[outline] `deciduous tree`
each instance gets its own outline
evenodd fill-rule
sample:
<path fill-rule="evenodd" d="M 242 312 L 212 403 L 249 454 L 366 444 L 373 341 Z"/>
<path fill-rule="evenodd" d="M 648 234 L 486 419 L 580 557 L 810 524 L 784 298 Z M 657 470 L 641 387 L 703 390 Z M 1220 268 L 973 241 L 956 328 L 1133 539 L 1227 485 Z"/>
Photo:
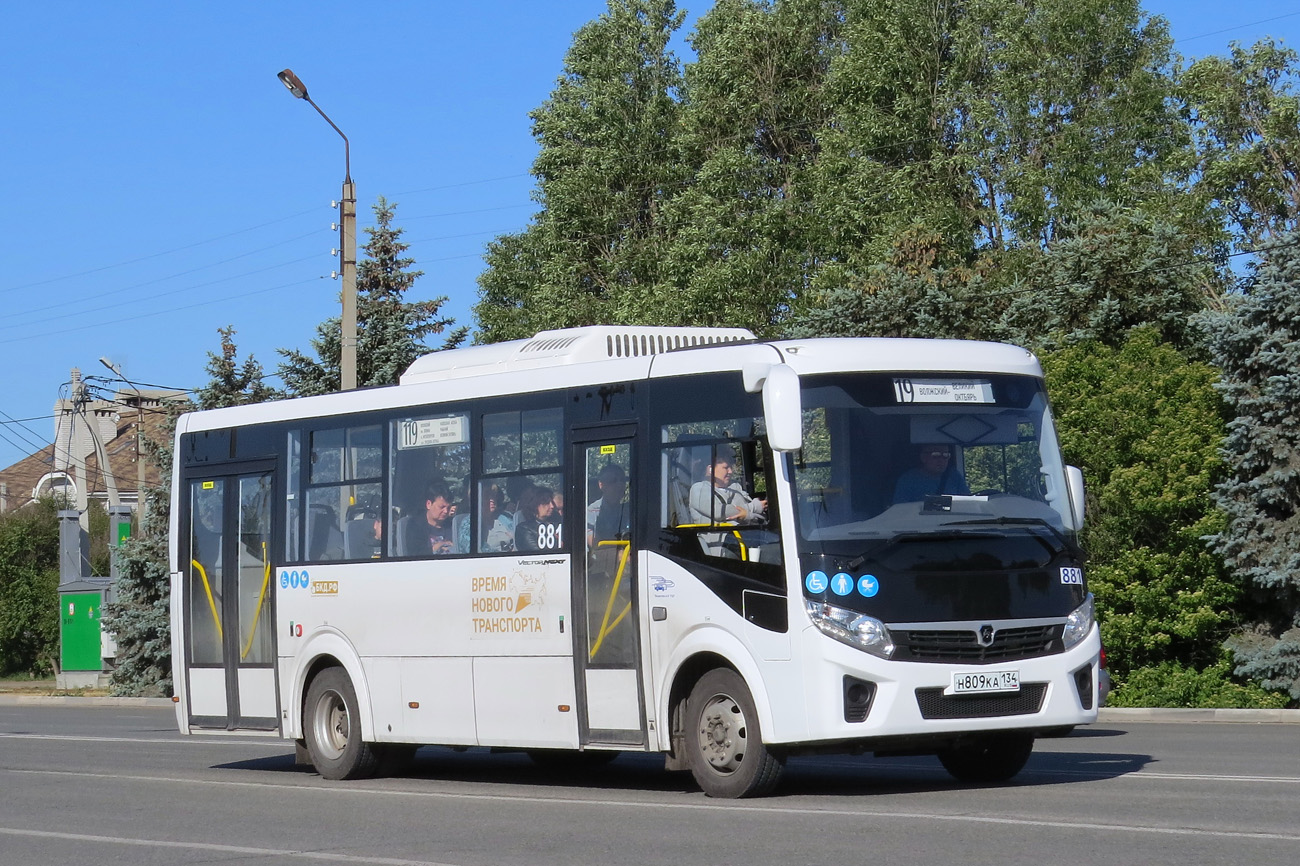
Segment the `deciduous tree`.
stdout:
<path fill-rule="evenodd" d="M 524 337 L 543 329 L 603 322 L 652 323 L 672 313 L 657 294 L 665 248 L 662 203 L 689 175 L 675 150 L 681 70 L 667 43 L 684 18 L 671 0 L 610 0 L 607 11 L 578 31 L 564 61 L 564 71 L 547 101 L 530 114 L 540 150 L 532 168 L 538 182 L 534 196 L 541 208 L 525 231 L 496 238 L 488 247 L 476 313 L 482 343 Z"/>

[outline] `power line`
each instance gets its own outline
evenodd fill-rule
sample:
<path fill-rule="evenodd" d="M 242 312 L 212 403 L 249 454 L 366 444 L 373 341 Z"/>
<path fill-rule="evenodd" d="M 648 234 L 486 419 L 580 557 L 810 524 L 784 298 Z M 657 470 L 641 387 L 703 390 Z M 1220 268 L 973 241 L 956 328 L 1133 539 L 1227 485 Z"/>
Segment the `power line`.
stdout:
<path fill-rule="evenodd" d="M 523 172 L 498 177 L 467 181 L 394 193 L 394 196 L 408 195 L 475 185 L 479 185 L 529 176 L 530 172 Z"/>
<path fill-rule="evenodd" d="M 20 432 L 13 430 L 9 431 L 30 444 L 34 443 L 41 443 L 37 446 L 37 450 L 53 443 L 41 436 L 21 422 L 15 420 L 6 413 L 0 410 L 0 414 L 18 429 L 31 435 L 32 439 L 29 439 Z"/>
<path fill-rule="evenodd" d="M 1254 26 L 1300 15 L 1300 12 L 1293 12 L 1284 14 L 1261 20 L 1238 25 L 1198 35 L 1175 40 L 1175 44 L 1204 38 Z"/>
<path fill-rule="evenodd" d="M 58 336 L 71 332 L 102 328 L 107 325 L 118 324 L 221 303 L 254 296 L 286 288 L 291 288 L 315 282 L 324 277 L 315 277 L 251 291 L 240 294 L 214 298 L 192 304 L 169 308 L 111 320 L 100 321 L 85 325 L 63 328 L 57 331 L 32 334 L 0 340 L 0 345 L 15 343 L 35 339 Z"/>
<path fill-rule="evenodd" d="M 318 233 L 314 231 L 303 235 L 262 248 L 244 253 L 216 262 L 173 274 L 107 291 L 97 292 L 96 297 L 100 298 L 120 294 L 144 287 L 191 274 L 216 266 L 229 263 L 245 257 L 306 238 Z M 206 283 L 168 291 L 146 297 L 138 300 L 147 300 L 191 289 L 204 287 L 218 283 L 250 275 L 316 258 L 318 254 L 308 256 Z M 10 316 L 24 316 L 79 305 L 80 301 L 70 301 L 45 307 L 40 307 L 10 314 Z M 63 316 L 54 316 L 21 323 L 12 323 L 0 325 L 0 329 L 7 327 L 23 327 L 48 321 L 56 320 Z M 90 308 L 82 307 L 76 310 L 76 314 L 88 313 L 117 308 L 116 303 L 102 306 Z"/>
<path fill-rule="evenodd" d="M 468 215 L 498 211 L 509 209 L 515 209 L 523 207 L 534 207 L 535 203 L 530 201 L 525 203 L 484 208 L 452 212 L 448 212 L 410 216 L 405 216 L 402 218 L 403 222 L 408 222 L 414 220 Z"/>
<path fill-rule="evenodd" d="M 157 293 L 137 300 L 144 301 L 153 300 L 236 280 L 317 258 L 318 254 L 312 255 L 217 279 L 202 283 L 185 286 Z M 62 314 L 22 323 L 0 325 L 0 330 L 15 328 L 23 328 L 40 323 L 59 320 L 76 316 L 118 308 L 118 304 L 109 304 L 96 307 L 83 307 L 70 314 Z M 13 340 L 0 340 L 1 344 Z"/>
<path fill-rule="evenodd" d="M 157 258 L 211 243 L 311 213 L 317 209 L 313 208 L 280 218 L 186 245 L 136 258 L 42 280 L 8 287 L 0 289 L 0 294 L 4 294 L 22 289 L 45 285 L 64 280 L 84 276 Z"/>

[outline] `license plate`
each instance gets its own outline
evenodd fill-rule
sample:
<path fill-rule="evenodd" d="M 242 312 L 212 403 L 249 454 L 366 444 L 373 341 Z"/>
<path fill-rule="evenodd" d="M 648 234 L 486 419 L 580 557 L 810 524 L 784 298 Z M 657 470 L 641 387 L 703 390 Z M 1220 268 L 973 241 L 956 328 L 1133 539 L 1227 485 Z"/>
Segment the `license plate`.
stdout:
<path fill-rule="evenodd" d="M 1019 670 L 993 670 L 974 672 L 960 672 L 952 674 L 952 685 L 944 694 L 970 694 L 1019 692 L 1020 688 Z"/>

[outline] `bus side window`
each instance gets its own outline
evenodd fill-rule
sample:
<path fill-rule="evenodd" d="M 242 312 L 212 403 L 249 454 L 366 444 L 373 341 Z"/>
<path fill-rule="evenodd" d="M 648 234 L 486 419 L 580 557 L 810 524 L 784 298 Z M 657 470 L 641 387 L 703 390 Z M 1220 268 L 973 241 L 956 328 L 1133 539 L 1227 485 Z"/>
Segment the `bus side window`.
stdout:
<path fill-rule="evenodd" d="M 665 552 L 732 571 L 767 582 L 779 583 L 781 578 L 782 547 L 776 502 L 768 497 L 769 488 L 762 440 L 715 440 L 704 444 L 698 434 L 673 435 L 670 429 L 665 431 L 662 467 L 661 543 Z"/>

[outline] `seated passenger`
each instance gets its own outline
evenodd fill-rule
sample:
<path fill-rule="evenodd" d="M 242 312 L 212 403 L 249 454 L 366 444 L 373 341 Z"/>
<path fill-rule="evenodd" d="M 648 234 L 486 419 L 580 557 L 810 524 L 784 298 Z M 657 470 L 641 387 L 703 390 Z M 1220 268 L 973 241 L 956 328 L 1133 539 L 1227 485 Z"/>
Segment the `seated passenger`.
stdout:
<path fill-rule="evenodd" d="M 422 520 L 417 517 L 406 526 L 405 550 L 407 555 L 419 556 L 468 552 L 459 548 L 452 536 L 451 524 L 452 506 L 450 494 L 446 487 L 432 482 L 426 490 L 425 513 Z"/>
<path fill-rule="evenodd" d="M 551 523 L 555 509 L 553 497 L 554 493 L 550 488 L 542 486 L 532 486 L 520 496 L 519 521 L 515 527 L 514 541 L 516 551 L 537 551 L 541 549 L 539 536 L 542 526 Z"/>
<path fill-rule="evenodd" d="M 952 448 L 946 444 L 934 444 L 921 446 L 918 456 L 919 465 L 902 472 L 896 483 L 893 498 L 894 503 L 922 501 L 928 496 L 941 495 L 970 495 L 970 490 L 961 472 L 952 465 Z"/>

